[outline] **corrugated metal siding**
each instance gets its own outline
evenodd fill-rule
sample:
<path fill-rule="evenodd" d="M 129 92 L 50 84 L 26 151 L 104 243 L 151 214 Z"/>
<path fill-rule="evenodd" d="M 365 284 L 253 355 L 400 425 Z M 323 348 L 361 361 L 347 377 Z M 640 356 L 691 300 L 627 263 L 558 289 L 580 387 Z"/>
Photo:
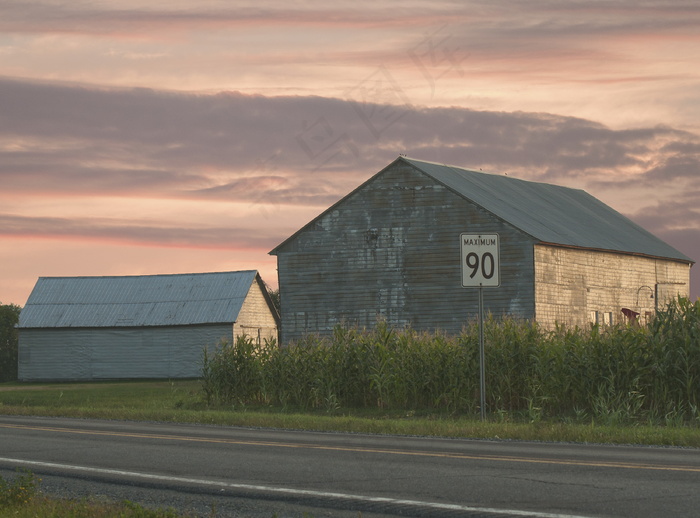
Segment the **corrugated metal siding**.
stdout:
<path fill-rule="evenodd" d="M 450 166 L 403 158 L 407 162 L 449 187 L 467 199 L 477 204 L 542 242 L 576 247 L 624 252 L 666 258 L 692 263 L 691 259 L 630 220 L 584 191 L 555 185 L 526 181 L 510 177 L 483 173 Z"/>
<path fill-rule="evenodd" d="M 257 273 L 253 271 L 168 275 L 112 277 L 45 277 L 39 279 L 20 315 L 18 328 L 113 327 L 164 326 L 221 323 L 231 323 L 235 321 Z"/>
<path fill-rule="evenodd" d="M 201 363 L 204 347 L 213 349 L 221 339 L 232 340 L 232 327 L 228 325 L 204 325 L 154 328 L 75 329 L 71 328 L 55 329 L 25 329 L 20 333 L 18 375 L 20 381 L 115 379 L 140 378 L 185 378 L 201 376 Z"/>
<path fill-rule="evenodd" d="M 364 327 L 374 327 L 378 317 L 395 326 L 410 326 L 418 330 L 438 328 L 448 332 L 459 332 L 464 324 L 475 317 L 478 309 L 477 291 L 461 288 L 459 234 L 463 232 L 496 232 L 501 235 L 502 289 L 484 291 L 486 309 L 497 315 L 506 313 L 524 318 L 532 318 L 534 313 L 533 246 L 535 240 L 487 211 L 467 202 L 449 189 L 414 169 L 411 165 L 398 163 L 344 199 L 277 249 L 282 311 L 282 342 L 297 339 L 307 333 L 329 333 L 336 324 L 344 323 Z"/>

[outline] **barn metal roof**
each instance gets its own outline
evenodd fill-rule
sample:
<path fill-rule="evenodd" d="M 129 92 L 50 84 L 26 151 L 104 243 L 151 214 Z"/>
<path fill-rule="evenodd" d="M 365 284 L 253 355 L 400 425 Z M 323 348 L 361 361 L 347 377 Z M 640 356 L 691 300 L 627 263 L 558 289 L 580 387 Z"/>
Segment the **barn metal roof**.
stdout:
<path fill-rule="evenodd" d="M 232 323 L 236 321 L 244 301 L 258 274 L 254 269 L 249 271 L 161 275 L 92 277 L 40 277 L 19 317 L 18 328 L 172 326 L 183 325 Z"/>
<path fill-rule="evenodd" d="M 519 179 L 401 157 L 405 161 L 467 199 L 489 211 L 498 217 L 542 242 L 559 245 L 620 252 L 673 259 L 693 263 L 691 259 L 583 190 Z"/>
<path fill-rule="evenodd" d="M 540 242 L 555 245 L 625 253 L 676 260 L 692 264 L 694 261 L 599 200 L 582 190 L 549 184 L 522 180 L 511 177 L 492 174 L 400 156 L 393 162 L 272 250 L 270 254 L 275 255 L 288 243 L 320 217 L 330 211 L 399 162 L 407 163 L 464 198 L 488 211 L 514 227 L 528 234 Z"/>

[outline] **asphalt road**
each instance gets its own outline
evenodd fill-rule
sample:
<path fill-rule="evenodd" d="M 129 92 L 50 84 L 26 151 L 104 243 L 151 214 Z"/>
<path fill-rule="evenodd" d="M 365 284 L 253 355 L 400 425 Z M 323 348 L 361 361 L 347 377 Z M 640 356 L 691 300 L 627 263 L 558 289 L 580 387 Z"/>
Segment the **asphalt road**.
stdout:
<path fill-rule="evenodd" d="M 316 517 L 327 516 L 504 516 L 563 517 L 576 516 L 639 517 L 696 516 L 700 511 L 700 450 L 692 449 L 444 439 L 329 433 L 315 433 L 262 429 L 68 419 L 0 416 L 0 475 L 10 478 L 16 467 L 25 467 L 41 477 L 43 491 L 68 496 L 90 495 L 188 510 L 206 516 L 214 511 L 216 516 L 301 516 L 306 512 Z"/>

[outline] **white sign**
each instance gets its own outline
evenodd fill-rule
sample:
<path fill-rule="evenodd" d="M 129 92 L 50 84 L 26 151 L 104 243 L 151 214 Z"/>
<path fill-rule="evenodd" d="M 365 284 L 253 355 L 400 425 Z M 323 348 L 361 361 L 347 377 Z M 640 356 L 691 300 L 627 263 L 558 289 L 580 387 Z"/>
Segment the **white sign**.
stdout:
<path fill-rule="evenodd" d="M 500 287 L 500 261 L 499 257 L 500 247 L 499 234 L 470 234 L 462 233 L 460 237 L 462 282 L 462 287 Z"/>

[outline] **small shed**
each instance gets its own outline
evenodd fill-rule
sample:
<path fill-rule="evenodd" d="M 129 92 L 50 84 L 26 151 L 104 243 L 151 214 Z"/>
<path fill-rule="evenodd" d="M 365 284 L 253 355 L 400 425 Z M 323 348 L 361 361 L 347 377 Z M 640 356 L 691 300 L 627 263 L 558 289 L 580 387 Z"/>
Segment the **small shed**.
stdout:
<path fill-rule="evenodd" d="M 124 379 L 149 378 L 191 378 L 200 377 L 204 347 L 213 349 L 221 340 L 233 341 L 238 335 L 245 334 L 260 342 L 277 336 L 279 316 L 257 271 L 248 271 L 163 275 L 93 277 L 40 277 L 19 317 L 18 377 L 20 381 Z"/>
<path fill-rule="evenodd" d="M 612 324 L 625 321 L 625 310 L 645 316 L 676 295 L 689 296 L 691 259 L 584 191 L 408 158 L 401 156 L 269 252 L 277 256 L 281 307 L 281 342 L 298 339 L 308 333 L 328 334 L 338 323 L 370 328 L 380 319 L 393 326 L 458 333 L 478 312 L 478 289 L 461 288 L 460 234 L 498 234 L 500 242 L 500 287 L 483 289 L 485 309 L 497 317 L 507 315 L 552 327 L 557 323 L 583 326 L 589 323 Z"/>

